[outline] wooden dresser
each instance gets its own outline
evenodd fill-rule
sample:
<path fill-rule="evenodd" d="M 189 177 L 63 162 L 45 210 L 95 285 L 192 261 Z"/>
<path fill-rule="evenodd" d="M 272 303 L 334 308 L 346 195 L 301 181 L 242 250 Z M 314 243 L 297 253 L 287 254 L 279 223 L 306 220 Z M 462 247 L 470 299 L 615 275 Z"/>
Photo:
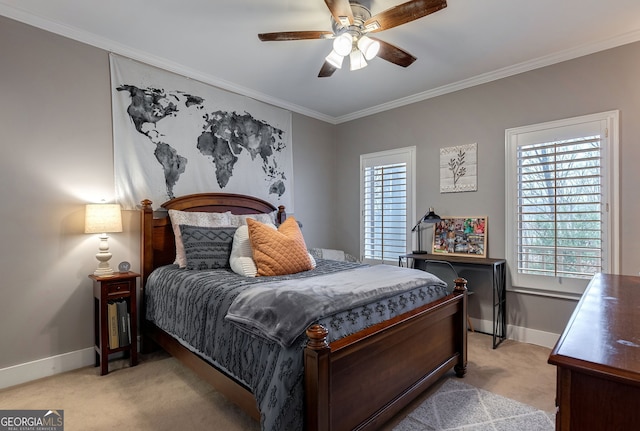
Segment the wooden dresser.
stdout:
<path fill-rule="evenodd" d="M 557 387 L 556 402 L 558 409 L 556 420 L 556 430 L 569 431 L 613 431 L 640 430 L 640 277 L 598 274 L 590 282 L 567 326 L 550 355 L 549 363 L 557 366 Z"/>

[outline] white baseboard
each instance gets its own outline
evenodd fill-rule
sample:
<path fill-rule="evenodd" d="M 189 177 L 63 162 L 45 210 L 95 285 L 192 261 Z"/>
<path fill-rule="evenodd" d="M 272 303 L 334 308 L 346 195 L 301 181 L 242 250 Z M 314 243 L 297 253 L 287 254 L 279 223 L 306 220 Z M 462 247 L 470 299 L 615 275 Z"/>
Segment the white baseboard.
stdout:
<path fill-rule="evenodd" d="M 553 348 L 560 336 L 560 334 L 553 333 L 512 325 L 507 325 L 507 338 L 520 342 L 538 345 L 549 348 Z M 493 322 L 486 320 L 482 320 L 471 317 L 471 323 L 474 329 L 480 332 L 492 334 L 493 332 Z"/>
<path fill-rule="evenodd" d="M 26 363 L 0 369 L 0 389 L 9 387 L 61 373 L 88 366 L 93 365 L 95 360 L 94 351 L 94 347 L 79 350 Z"/>
<path fill-rule="evenodd" d="M 507 337 L 520 342 L 534 344 L 552 349 L 560 337 L 560 334 L 553 333 L 516 326 L 508 326 L 507 331 Z"/>
<path fill-rule="evenodd" d="M 0 389 L 9 387 L 73 370 L 84 367 L 95 365 L 95 349 L 92 347 L 75 351 L 5 368 L 0 369 Z M 137 339 L 138 352 L 140 352 L 140 336 Z"/>

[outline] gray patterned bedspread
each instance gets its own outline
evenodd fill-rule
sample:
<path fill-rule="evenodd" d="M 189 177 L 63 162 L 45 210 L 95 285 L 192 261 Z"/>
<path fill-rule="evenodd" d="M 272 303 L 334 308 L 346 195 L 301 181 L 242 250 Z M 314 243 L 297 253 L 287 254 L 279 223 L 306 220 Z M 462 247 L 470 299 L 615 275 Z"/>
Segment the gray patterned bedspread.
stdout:
<path fill-rule="evenodd" d="M 228 309 L 241 292 L 259 284 L 306 278 L 362 268 L 361 264 L 318 259 L 316 269 L 292 275 L 273 277 L 243 277 L 227 270 L 189 271 L 171 265 L 159 268 L 151 274 L 145 287 L 146 303 L 146 318 L 218 368 L 246 386 L 255 396 L 261 416 L 262 431 L 302 430 L 304 421 L 303 351 L 306 338 L 303 332 L 286 348 L 276 342 L 242 330 L 225 318 Z M 356 307 L 349 307 L 313 320 L 329 328 L 330 342 L 433 301 L 447 294 L 445 282 L 437 281 L 435 283 L 388 294 Z"/>
<path fill-rule="evenodd" d="M 443 282 L 434 275 L 427 272 L 414 270 L 408 271 L 404 268 L 385 265 L 376 265 L 356 268 L 339 272 L 300 279 L 274 281 L 257 285 L 244 290 L 236 297 L 227 313 L 226 319 L 235 323 L 244 330 L 277 342 L 285 347 L 289 347 L 302 332 L 318 318 L 331 315 L 347 309 L 352 309 L 377 300 L 424 285 L 437 285 Z"/>

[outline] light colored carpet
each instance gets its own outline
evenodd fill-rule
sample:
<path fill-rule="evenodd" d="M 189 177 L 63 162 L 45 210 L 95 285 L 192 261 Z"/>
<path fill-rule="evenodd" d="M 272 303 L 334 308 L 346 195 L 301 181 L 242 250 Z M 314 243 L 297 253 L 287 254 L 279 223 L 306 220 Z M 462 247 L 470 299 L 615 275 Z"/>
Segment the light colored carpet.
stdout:
<path fill-rule="evenodd" d="M 413 411 L 395 427 L 393 431 L 480 431 L 484 430 L 507 431 L 553 431 L 555 427 L 555 418 L 552 413 L 547 413 L 530 406 L 463 383 L 460 379 L 448 378 L 439 389 Z"/>
<path fill-rule="evenodd" d="M 259 424 L 233 405 L 189 370 L 164 353 L 142 355 L 139 366 L 130 368 L 125 360 L 111 361 L 109 375 L 99 376 L 99 368 L 89 367 L 5 389 L 0 391 L 0 409 L 64 409 L 65 431 L 87 430 L 98 431 L 117 429 L 144 431 L 171 431 L 179 429 L 192 430 L 259 431 Z M 542 347 L 506 340 L 495 350 L 491 348 L 492 336 L 469 332 L 468 370 L 465 378 L 459 381 L 532 406 L 543 411 L 553 411 L 555 395 L 555 367 L 547 364 L 550 350 Z M 390 431 L 446 382 L 443 378 L 385 425 L 381 431 Z M 446 377 L 452 377 L 454 373 L 448 373 Z"/>

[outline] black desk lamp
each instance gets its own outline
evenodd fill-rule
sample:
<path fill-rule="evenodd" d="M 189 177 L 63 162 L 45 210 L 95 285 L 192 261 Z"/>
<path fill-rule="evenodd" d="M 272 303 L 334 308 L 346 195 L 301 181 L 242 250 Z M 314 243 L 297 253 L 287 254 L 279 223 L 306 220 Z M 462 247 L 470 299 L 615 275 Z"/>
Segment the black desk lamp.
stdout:
<path fill-rule="evenodd" d="M 436 223 L 441 221 L 441 217 L 434 213 L 434 209 L 429 207 L 429 210 L 417 223 L 412 229 L 412 233 L 413 232 L 417 231 L 418 237 L 418 250 L 415 250 L 411 253 L 416 254 L 427 254 L 427 251 L 422 250 L 421 227 L 421 223 L 427 223 L 431 224 Z"/>

